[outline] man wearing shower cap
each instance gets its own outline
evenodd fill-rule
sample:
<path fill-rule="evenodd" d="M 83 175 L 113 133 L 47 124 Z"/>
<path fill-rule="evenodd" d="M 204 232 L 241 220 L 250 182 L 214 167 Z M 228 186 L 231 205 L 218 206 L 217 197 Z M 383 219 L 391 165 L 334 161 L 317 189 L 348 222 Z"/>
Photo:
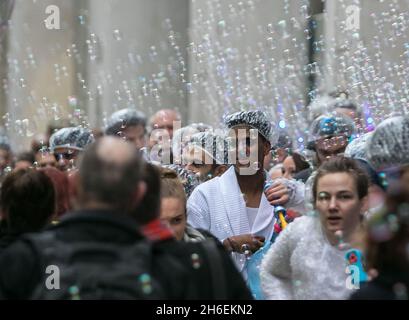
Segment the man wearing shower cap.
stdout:
<path fill-rule="evenodd" d="M 395 116 L 381 122 L 376 128 L 367 144 L 366 153 L 369 162 L 378 173 L 382 181 L 385 188 L 400 179 L 402 184 L 409 188 L 409 116 Z"/>
<path fill-rule="evenodd" d="M 309 132 L 309 140 L 307 148 L 308 149 L 316 152 L 316 166 L 318 166 L 325 161 L 343 153 L 355 133 L 355 126 L 353 120 L 344 115 L 333 111 L 332 113 L 324 114 L 316 118 L 311 125 Z"/>
<path fill-rule="evenodd" d="M 54 133 L 50 138 L 50 149 L 51 153 L 55 156 L 57 163 L 57 168 L 62 171 L 66 171 L 73 167 L 78 156 L 85 148 L 88 145 L 94 142 L 95 140 L 90 130 L 80 127 L 66 127 L 68 128 L 63 128 Z"/>
<path fill-rule="evenodd" d="M 305 207 L 307 211 L 313 210 L 313 196 L 312 189 L 316 174 L 315 168 L 317 168 L 324 162 L 338 156 L 343 156 L 346 149 L 350 141 L 354 138 L 356 131 L 355 125 L 352 119 L 340 113 L 335 111 L 323 114 L 317 117 L 312 123 L 308 131 L 309 135 L 308 140 L 307 149 L 313 151 L 313 163 L 314 167 L 312 171 L 305 175 L 303 171 L 299 172 L 299 176 L 303 175 L 303 178 L 307 180 L 305 184 Z"/>
<path fill-rule="evenodd" d="M 210 131 L 213 129 L 211 126 L 203 123 L 193 123 L 178 129 L 173 132 L 172 145 L 172 152 L 174 163 L 180 164 L 184 164 L 186 162 L 184 159 L 188 150 L 189 145 L 191 141 L 192 136 L 201 132 Z"/>
<path fill-rule="evenodd" d="M 188 222 L 195 228 L 203 229 L 210 232 L 219 239 L 232 254 L 238 268 L 246 279 L 245 260 L 244 252 L 249 250 L 255 253 L 264 243 L 265 239 L 271 239 L 275 220 L 272 205 L 284 205 L 293 207 L 303 202 L 302 196 L 304 190 L 302 184 L 283 179 L 276 183 L 264 194 L 263 189 L 268 176 L 263 167 L 264 157 L 270 152 L 271 146 L 275 141 L 271 125 L 266 115 L 260 111 L 242 111 L 230 115 L 225 118 L 225 125 L 229 130 L 234 153 L 229 147 L 229 163 L 232 159 L 232 166 L 221 176 L 203 183 L 196 188 L 188 200 Z M 243 154 L 250 155 L 249 159 L 242 158 Z M 252 162 L 251 158 L 255 155 L 256 161 Z M 297 190 L 299 186 L 303 190 Z"/>
<path fill-rule="evenodd" d="M 228 168 L 227 164 L 228 162 L 228 146 L 225 137 L 213 133 L 209 131 L 196 133 L 191 138 L 191 139 L 186 156 L 186 168 L 198 175 L 200 181 L 204 182 L 217 176 L 221 176 Z"/>
<path fill-rule="evenodd" d="M 107 122 L 107 125 L 105 129 L 105 134 L 118 136 L 123 138 L 131 143 L 139 150 L 146 146 L 146 122 L 147 122 L 145 114 L 137 110 L 129 108 L 125 108 L 127 109 L 122 109 L 115 112 L 111 115 Z"/>

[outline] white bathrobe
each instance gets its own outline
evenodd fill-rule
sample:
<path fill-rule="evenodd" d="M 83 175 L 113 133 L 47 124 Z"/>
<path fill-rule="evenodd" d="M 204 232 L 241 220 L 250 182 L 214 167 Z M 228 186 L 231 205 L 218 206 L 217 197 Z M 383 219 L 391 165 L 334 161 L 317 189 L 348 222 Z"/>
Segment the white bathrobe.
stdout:
<path fill-rule="evenodd" d="M 323 232 L 319 218 L 311 216 L 303 216 L 294 220 L 280 235 L 264 257 L 260 270 L 261 285 L 266 299 L 279 300 L 283 299 L 292 300 L 346 299 L 353 293 L 353 289 L 348 289 L 346 283 L 347 279 L 346 268 L 345 252 L 330 244 Z"/>
<path fill-rule="evenodd" d="M 189 198 L 187 204 L 187 211 L 188 223 L 195 228 L 200 228 L 209 231 L 221 241 L 231 236 L 247 234 L 251 234 L 265 237 L 266 240 L 271 238 L 275 221 L 273 209 L 263 192 L 257 216 L 251 229 L 246 209 L 246 204 L 243 198 L 237 179 L 233 165 L 221 177 L 217 177 L 198 186 L 193 192 Z M 233 253 L 233 257 L 239 270 L 243 271 L 245 260 L 244 254 Z M 292 194 L 303 194 L 303 190 Z M 299 203 L 303 199 L 297 199 Z"/>

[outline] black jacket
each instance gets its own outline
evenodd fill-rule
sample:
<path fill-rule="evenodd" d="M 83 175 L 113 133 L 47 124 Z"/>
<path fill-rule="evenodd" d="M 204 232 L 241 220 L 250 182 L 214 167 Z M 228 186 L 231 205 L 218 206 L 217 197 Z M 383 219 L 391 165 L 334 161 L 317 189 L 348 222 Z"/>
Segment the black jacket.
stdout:
<path fill-rule="evenodd" d="M 152 274 L 161 284 L 168 294 L 169 299 L 209 299 L 213 297 L 212 277 L 206 252 L 200 244 L 187 244 L 171 239 L 154 243 L 154 252 L 165 252 L 170 254 L 175 258 L 178 269 L 161 264 L 159 260 L 154 260 Z M 144 239 L 133 219 L 127 216 L 107 211 L 81 211 L 65 215 L 57 226 L 50 227 L 46 232 L 53 232 L 57 238 L 68 245 L 77 241 L 87 241 L 117 244 L 119 251 L 122 245 L 135 243 Z M 34 289 L 42 279 L 45 271 L 35 250 L 27 241 L 22 240 L 15 243 L 2 253 L 0 257 L 0 298 L 7 299 L 29 299 Z M 251 296 L 245 284 L 230 258 L 219 244 L 218 249 L 224 270 L 219 270 L 225 278 L 227 291 L 226 298 L 231 299 L 251 299 Z M 195 252 L 199 255 L 201 263 L 198 269 L 196 260 L 194 266 L 192 256 Z"/>
<path fill-rule="evenodd" d="M 200 299 L 213 300 L 211 299 L 236 300 L 251 300 L 253 298 L 240 273 L 235 266 L 233 261 L 224 248 L 219 242 L 209 239 L 198 243 L 187 242 L 181 242 L 174 240 L 166 240 L 155 243 L 157 247 L 170 253 L 180 261 L 185 266 L 189 267 L 189 281 L 187 278 L 187 290 L 188 294 L 186 298 L 190 300 Z M 221 268 L 210 268 L 209 254 L 219 256 Z M 207 252 L 202 245 L 204 241 L 213 241 L 216 245 L 216 252 Z M 218 297 L 216 291 L 222 290 L 219 286 L 224 287 L 225 293 L 222 297 Z M 213 281 L 214 277 L 219 278 L 225 284 L 219 283 L 216 286 Z"/>
<path fill-rule="evenodd" d="M 11 232 L 10 231 L 8 227 L 7 223 L 5 219 L 1 219 L 3 220 L 0 220 L 0 253 L 14 242 L 20 237 L 20 234 Z"/>

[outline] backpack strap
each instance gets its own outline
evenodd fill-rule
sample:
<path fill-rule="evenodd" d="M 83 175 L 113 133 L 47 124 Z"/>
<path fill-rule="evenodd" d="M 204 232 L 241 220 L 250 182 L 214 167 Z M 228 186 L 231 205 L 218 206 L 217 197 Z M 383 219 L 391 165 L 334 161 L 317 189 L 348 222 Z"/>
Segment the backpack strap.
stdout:
<path fill-rule="evenodd" d="M 220 253 L 214 240 L 210 239 L 200 242 L 208 258 L 212 281 L 212 287 L 214 292 L 213 296 L 215 300 L 220 300 L 227 299 L 227 289 L 226 284 L 225 277 L 223 273 L 224 269 L 222 262 Z"/>

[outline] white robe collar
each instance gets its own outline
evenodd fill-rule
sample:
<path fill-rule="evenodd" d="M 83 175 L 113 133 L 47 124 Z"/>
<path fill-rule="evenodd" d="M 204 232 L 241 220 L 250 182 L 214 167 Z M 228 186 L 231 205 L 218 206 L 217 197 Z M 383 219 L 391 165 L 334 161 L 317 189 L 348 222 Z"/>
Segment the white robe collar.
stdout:
<path fill-rule="evenodd" d="M 219 182 L 222 197 L 225 208 L 225 211 L 229 224 L 234 235 L 249 234 L 249 233 L 266 237 L 266 241 L 271 238 L 273 231 L 273 226 L 275 221 L 274 214 L 274 210 L 263 193 L 261 199 L 258 212 L 252 228 L 250 230 L 250 225 L 247 214 L 246 208 L 246 204 L 243 198 L 237 179 L 233 165 L 220 177 Z"/>

